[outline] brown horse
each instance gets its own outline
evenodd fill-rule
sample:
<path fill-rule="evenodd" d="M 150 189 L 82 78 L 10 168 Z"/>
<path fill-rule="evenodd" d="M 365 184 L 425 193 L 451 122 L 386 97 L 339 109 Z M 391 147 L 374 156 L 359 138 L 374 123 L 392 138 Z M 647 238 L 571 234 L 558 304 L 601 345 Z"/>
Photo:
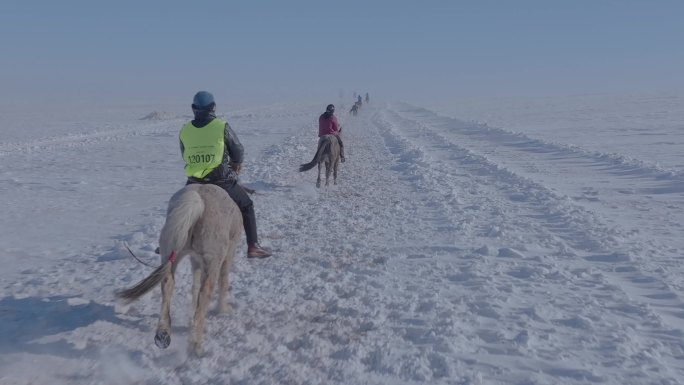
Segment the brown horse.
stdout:
<path fill-rule="evenodd" d="M 325 185 L 328 186 L 331 171 L 333 175 L 333 182 L 336 186 L 337 171 L 340 160 L 340 148 L 338 140 L 335 135 L 324 135 L 319 138 L 317 151 L 312 161 L 306 164 L 300 165 L 299 172 L 307 171 L 317 165 L 318 165 L 318 175 L 316 185 L 316 187 L 320 187 L 321 181 L 321 164 L 325 163 L 326 181 Z"/>
<path fill-rule="evenodd" d="M 189 341 L 188 350 L 190 354 L 201 355 L 205 318 L 217 278 L 219 282 L 219 293 L 218 310 L 220 314 L 231 310 L 225 298 L 228 293 L 228 275 L 243 229 L 242 216 L 237 205 L 222 188 L 209 184 L 191 184 L 176 192 L 169 202 L 165 223 L 160 236 L 160 254 L 162 258 L 161 265 L 147 277 L 131 288 L 117 292 L 117 296 L 129 302 L 134 301 L 161 283 L 162 287 L 162 302 L 160 316 L 155 336 L 155 344 L 162 349 L 169 347 L 171 326 L 170 313 L 170 302 L 174 284 L 174 274 L 181 259 L 188 254 L 191 258 L 193 275 L 192 298 L 192 309 L 194 313 L 190 321 Z"/>

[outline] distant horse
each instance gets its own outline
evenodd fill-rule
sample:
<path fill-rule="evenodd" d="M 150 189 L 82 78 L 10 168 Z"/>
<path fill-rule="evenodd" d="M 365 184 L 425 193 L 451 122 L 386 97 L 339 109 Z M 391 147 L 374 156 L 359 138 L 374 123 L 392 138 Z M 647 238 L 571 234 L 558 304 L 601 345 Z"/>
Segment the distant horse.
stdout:
<path fill-rule="evenodd" d="M 189 343 L 188 350 L 190 354 L 201 355 L 205 319 L 214 286 L 219 279 L 219 292 L 218 311 L 223 314 L 231 309 L 226 299 L 228 292 L 228 275 L 243 229 L 242 216 L 237 205 L 222 188 L 209 184 L 191 184 L 176 192 L 169 202 L 165 223 L 160 236 L 160 254 L 162 258 L 161 265 L 147 277 L 133 287 L 117 292 L 117 296 L 131 303 L 161 283 L 162 293 L 162 302 L 160 316 L 155 336 L 155 344 L 163 349 L 170 345 L 170 302 L 174 284 L 174 275 L 177 267 L 184 255 L 190 255 L 193 275 L 192 298 L 192 309 L 194 313 L 190 321 Z"/>
<path fill-rule="evenodd" d="M 337 171 L 340 160 L 340 147 L 336 135 L 324 135 L 319 138 L 317 151 L 312 161 L 306 164 L 300 165 L 299 171 L 301 172 L 309 170 L 318 164 L 318 179 L 317 177 L 316 187 L 320 187 L 321 181 L 321 163 L 325 164 L 326 181 L 325 185 L 328 186 L 331 172 L 332 170 L 333 178 L 333 182 L 336 186 Z"/>
<path fill-rule="evenodd" d="M 349 112 L 351 115 L 356 116 L 357 116 L 358 112 L 358 108 L 359 108 L 358 102 L 354 104 Z"/>

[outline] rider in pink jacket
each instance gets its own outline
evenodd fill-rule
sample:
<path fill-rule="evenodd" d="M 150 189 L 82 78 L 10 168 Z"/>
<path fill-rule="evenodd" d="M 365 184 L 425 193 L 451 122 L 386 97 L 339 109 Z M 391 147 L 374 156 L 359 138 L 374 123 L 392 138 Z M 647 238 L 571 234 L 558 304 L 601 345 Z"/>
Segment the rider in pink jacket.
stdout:
<path fill-rule="evenodd" d="M 342 162 L 345 162 L 344 149 L 343 143 L 340 137 L 341 128 L 335 115 L 334 114 L 335 108 L 333 104 L 329 104 L 326 109 L 326 112 L 320 115 L 319 120 L 319 137 L 326 135 L 334 135 L 337 137 L 340 147 L 340 157 Z"/>

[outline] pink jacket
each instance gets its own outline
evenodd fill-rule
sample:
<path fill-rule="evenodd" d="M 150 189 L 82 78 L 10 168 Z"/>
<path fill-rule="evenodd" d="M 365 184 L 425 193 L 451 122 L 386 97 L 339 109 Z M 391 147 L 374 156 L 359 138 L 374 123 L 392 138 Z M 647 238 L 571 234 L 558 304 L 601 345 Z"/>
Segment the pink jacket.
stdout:
<path fill-rule="evenodd" d="M 336 116 L 332 115 L 328 118 L 325 117 L 325 113 L 319 117 L 319 137 L 330 134 L 335 135 L 339 134 L 339 124 Z"/>

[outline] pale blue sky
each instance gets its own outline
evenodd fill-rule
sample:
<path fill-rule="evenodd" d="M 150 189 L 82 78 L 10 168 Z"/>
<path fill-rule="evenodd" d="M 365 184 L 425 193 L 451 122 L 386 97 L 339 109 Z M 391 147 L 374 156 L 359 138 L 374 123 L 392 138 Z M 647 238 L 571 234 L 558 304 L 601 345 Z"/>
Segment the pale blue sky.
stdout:
<path fill-rule="evenodd" d="M 20 0 L 0 4 L 0 101 L 14 101 L 29 97 L 49 99 L 94 98 L 101 99 L 132 98 L 156 100 L 187 100 L 195 90 L 207 89 L 224 98 L 247 98 L 261 100 L 329 98 L 358 91 L 390 99 L 413 100 L 460 98 L 474 96 L 529 94 L 567 94 L 588 92 L 684 90 L 684 1 L 553 0 L 413 1 L 272 1 L 258 0 L 240 1 Z"/>

